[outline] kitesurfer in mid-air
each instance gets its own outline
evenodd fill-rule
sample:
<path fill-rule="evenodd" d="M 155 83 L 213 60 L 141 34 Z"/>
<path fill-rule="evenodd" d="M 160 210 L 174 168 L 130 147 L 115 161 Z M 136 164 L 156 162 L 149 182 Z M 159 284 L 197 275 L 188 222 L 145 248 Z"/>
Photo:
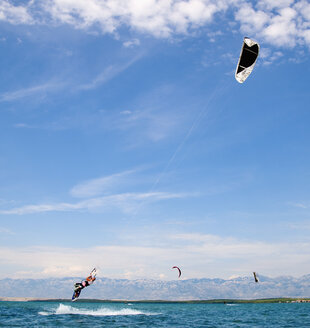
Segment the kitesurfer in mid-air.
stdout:
<path fill-rule="evenodd" d="M 81 292 L 82 289 L 92 284 L 96 279 L 96 269 L 93 269 L 89 276 L 86 279 L 81 281 L 82 282 L 75 283 L 74 288 L 74 293 L 72 299 L 72 300 L 76 300 L 79 296 Z"/>

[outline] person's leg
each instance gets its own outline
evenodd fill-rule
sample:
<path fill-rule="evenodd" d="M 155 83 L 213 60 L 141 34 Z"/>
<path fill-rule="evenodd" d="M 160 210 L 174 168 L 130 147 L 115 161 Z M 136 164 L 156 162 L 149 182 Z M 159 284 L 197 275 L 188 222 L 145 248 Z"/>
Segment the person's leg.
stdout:
<path fill-rule="evenodd" d="M 82 289 L 83 287 L 84 286 L 80 283 L 75 283 L 74 288 L 75 286 L 75 290 Z"/>

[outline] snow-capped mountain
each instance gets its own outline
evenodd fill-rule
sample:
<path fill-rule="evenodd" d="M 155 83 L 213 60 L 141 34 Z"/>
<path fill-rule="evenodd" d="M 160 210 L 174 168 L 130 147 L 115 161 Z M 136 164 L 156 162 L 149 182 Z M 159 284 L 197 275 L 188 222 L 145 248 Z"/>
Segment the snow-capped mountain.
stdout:
<path fill-rule="evenodd" d="M 192 300 L 232 298 L 237 299 L 273 298 L 274 297 L 310 297 L 310 274 L 299 278 L 290 277 L 286 276 L 282 277 L 272 278 L 260 276 L 260 283 L 255 283 L 253 277 L 239 277 L 227 280 L 223 279 L 195 279 L 168 281 L 140 279 L 141 280 L 135 280 L 98 278 L 93 285 L 83 290 L 81 296 L 83 298 L 112 299 L 135 300 Z M 73 284 L 81 278 L 65 278 L 37 279 L 4 279 L 0 280 L 0 297 L 24 297 L 47 298 L 70 298 L 73 290 Z"/>

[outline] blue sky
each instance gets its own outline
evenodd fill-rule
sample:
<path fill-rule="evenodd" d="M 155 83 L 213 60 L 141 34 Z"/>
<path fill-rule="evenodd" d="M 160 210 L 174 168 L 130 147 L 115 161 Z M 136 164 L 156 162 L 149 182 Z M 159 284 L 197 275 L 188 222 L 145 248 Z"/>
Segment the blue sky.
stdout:
<path fill-rule="evenodd" d="M 133 1 L 110 0 L 68 1 L 59 0 L 18 2 L 1 0 L 0 5 L 0 52 L 1 66 L 0 103 L 1 109 L 0 132 L 0 255 L 1 277 L 40 277 L 82 275 L 95 265 L 100 268 L 102 277 L 174 279 L 173 264 L 183 268 L 184 278 L 223 277 L 248 274 L 255 270 L 270 276 L 281 274 L 302 275 L 310 272 L 309 161 L 309 90 L 310 4 L 305 1 L 213 1 L 209 0 Z M 250 36 L 261 44 L 261 54 L 252 74 L 242 86 L 234 80 L 234 73 L 244 36 Z"/>

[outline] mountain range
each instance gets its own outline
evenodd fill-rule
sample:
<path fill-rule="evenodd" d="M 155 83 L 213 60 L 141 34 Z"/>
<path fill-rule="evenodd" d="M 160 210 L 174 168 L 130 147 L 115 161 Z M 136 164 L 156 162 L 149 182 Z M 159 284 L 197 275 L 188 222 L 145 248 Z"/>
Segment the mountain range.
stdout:
<path fill-rule="evenodd" d="M 131 280 L 123 279 L 98 278 L 93 285 L 86 288 L 82 291 L 81 298 L 132 300 L 196 300 L 219 299 L 249 299 L 266 298 L 289 297 L 310 297 L 310 274 L 297 278 L 286 276 L 272 278 L 264 276 L 259 276 L 260 282 L 255 283 L 253 277 L 239 277 L 232 279 L 211 279 L 207 278 L 167 281 L 144 279 Z M 64 278 L 34 279 L 4 279 L 0 280 L 0 297 L 23 297 L 46 298 L 71 298 L 73 290 L 73 284 L 82 278 L 66 277 Z"/>

